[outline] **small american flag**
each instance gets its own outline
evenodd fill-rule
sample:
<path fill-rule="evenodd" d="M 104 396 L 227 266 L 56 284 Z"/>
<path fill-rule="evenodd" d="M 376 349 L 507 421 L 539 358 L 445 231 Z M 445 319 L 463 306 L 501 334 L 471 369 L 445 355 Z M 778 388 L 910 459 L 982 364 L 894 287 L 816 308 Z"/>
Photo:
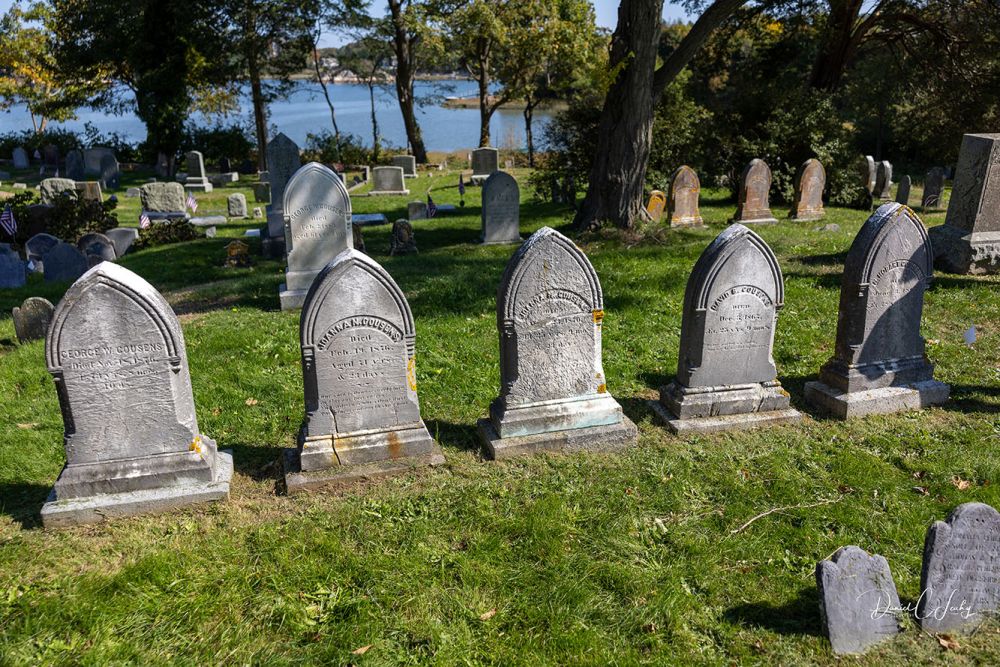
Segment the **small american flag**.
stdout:
<path fill-rule="evenodd" d="M 151 225 L 151 221 L 147 214 L 141 213 L 139 220 L 139 229 L 148 229 Z"/>
<path fill-rule="evenodd" d="M 198 206 L 197 202 L 193 194 L 189 192 L 186 202 L 187 206 L 191 209 L 192 213 L 196 213 Z"/>
<path fill-rule="evenodd" d="M 458 191 L 460 195 L 464 196 L 465 192 L 465 187 L 463 175 L 464 174 L 460 173 L 459 178 Z"/>
<path fill-rule="evenodd" d="M 428 218 L 433 218 L 437 212 L 437 207 L 432 198 L 428 192 L 427 199 L 427 214 Z"/>
<path fill-rule="evenodd" d="M 13 238 L 17 230 L 17 224 L 10 205 L 8 204 L 5 208 L 2 214 L 0 214 L 0 226 L 7 234 Z"/>

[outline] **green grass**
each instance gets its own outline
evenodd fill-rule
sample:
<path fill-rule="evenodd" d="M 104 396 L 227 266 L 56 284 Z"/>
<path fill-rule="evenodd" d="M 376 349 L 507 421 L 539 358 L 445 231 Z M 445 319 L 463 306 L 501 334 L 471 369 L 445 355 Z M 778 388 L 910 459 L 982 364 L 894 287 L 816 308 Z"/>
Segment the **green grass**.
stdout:
<path fill-rule="evenodd" d="M 388 257 L 389 227 L 365 228 L 367 251 L 391 273 L 409 298 L 417 326 L 417 370 L 423 418 L 446 452 L 446 467 L 331 494 L 275 495 L 280 448 L 291 446 L 303 409 L 296 314 L 277 310 L 281 262 L 259 260 L 249 269 L 223 269 L 225 243 L 252 224 L 226 225 L 218 238 L 142 251 L 121 260 L 161 289 L 182 316 L 201 430 L 235 453 L 236 470 L 230 501 L 174 513 L 59 531 L 42 531 L 37 513 L 63 463 L 61 417 L 40 341 L 17 347 L 9 315 L 0 324 L 0 664 L 524 664 L 837 664 L 820 627 L 813 565 L 842 545 L 855 544 L 888 557 L 903 603 L 917 598 L 924 530 L 962 501 L 1000 504 L 997 455 L 1000 430 L 1000 279 L 939 275 L 926 297 L 923 329 L 938 378 L 951 384 L 953 399 L 941 408 L 843 423 L 818 416 L 802 401 L 803 385 L 832 353 L 841 264 L 865 213 L 832 208 L 823 222 L 783 222 L 757 229 L 777 254 L 786 277 L 786 306 L 780 314 L 774 353 L 781 379 L 806 418 L 801 425 L 679 439 L 653 423 L 645 402 L 675 373 L 684 286 L 694 261 L 735 209 L 722 192 L 705 191 L 702 203 L 708 229 L 648 233 L 639 243 L 608 233 L 579 241 L 601 277 L 605 295 L 604 359 L 609 388 L 641 430 L 638 447 L 619 455 L 536 456 L 500 464 L 479 461 L 475 426 L 499 388 L 494 306 L 497 284 L 512 247 L 478 246 L 479 189 L 470 187 L 462 214 L 415 223 L 419 255 Z M 995 624 L 948 652 L 915 626 L 857 664 L 1000 663 L 1000 635 Z M 536 202 L 523 190 L 522 232 L 549 225 L 568 232 L 569 209 Z M 414 200 L 431 186 L 437 203 L 458 203 L 456 173 L 409 180 Z M 353 198 L 354 210 L 404 218 L 408 198 Z M 25 289 L 0 293 L 2 313 L 34 293 L 56 300 L 63 290 L 33 279 Z M 830 505 L 774 512 L 736 535 L 732 531 L 762 511 L 830 499 Z M 237 186 L 201 196 L 199 213 L 224 210 L 224 199 Z M 139 203 L 122 197 L 121 218 L 134 225 Z M 974 347 L 965 347 L 961 334 L 974 322 L 981 337 Z M 840 231 L 817 230 L 834 221 Z"/>

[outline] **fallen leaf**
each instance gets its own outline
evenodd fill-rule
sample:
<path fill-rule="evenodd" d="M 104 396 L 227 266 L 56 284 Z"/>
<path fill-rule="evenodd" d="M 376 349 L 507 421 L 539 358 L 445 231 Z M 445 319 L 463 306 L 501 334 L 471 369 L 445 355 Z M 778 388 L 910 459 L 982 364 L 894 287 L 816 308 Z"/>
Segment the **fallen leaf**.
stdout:
<path fill-rule="evenodd" d="M 928 496 L 929 492 L 926 487 L 918 486 L 913 486 L 911 490 L 924 496 Z"/>
<path fill-rule="evenodd" d="M 913 473 L 913 475 L 912 475 L 914 479 L 922 479 L 925 477 L 926 473 L 925 471 L 918 471 Z"/>
<path fill-rule="evenodd" d="M 35 428 L 39 424 L 35 423 L 19 423 L 17 424 L 18 428 L 28 430 Z"/>
<path fill-rule="evenodd" d="M 218 416 L 222 413 L 222 409 L 218 407 L 214 407 L 211 411 L 212 416 Z"/>
<path fill-rule="evenodd" d="M 937 639 L 940 645 L 947 650 L 958 650 L 960 647 L 959 643 L 953 639 L 950 635 L 938 635 Z"/>
<path fill-rule="evenodd" d="M 258 400 L 254 398 L 250 398 L 246 399 L 245 404 L 248 406 L 253 406 L 258 404 Z"/>
<path fill-rule="evenodd" d="M 496 615 L 497 611 L 495 608 L 480 615 L 479 619 L 482 621 L 486 621 Z"/>
<path fill-rule="evenodd" d="M 957 476 L 954 476 L 951 480 L 951 482 L 957 489 L 962 491 L 967 490 L 971 486 L 971 482 L 967 480 L 964 480 Z"/>
<path fill-rule="evenodd" d="M 367 645 L 356 649 L 352 651 L 352 654 L 357 655 L 363 655 L 374 645 Z"/>
<path fill-rule="evenodd" d="M 940 341 L 939 339 L 927 339 L 926 342 L 929 345 L 937 345 L 941 342 Z"/>

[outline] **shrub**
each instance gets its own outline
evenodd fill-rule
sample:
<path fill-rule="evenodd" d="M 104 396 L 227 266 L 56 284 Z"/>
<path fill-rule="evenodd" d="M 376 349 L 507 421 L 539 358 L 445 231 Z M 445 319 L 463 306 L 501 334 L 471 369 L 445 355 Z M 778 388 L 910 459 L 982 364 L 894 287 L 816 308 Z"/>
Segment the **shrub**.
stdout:
<path fill-rule="evenodd" d="M 88 147 L 107 147 L 112 149 L 120 162 L 140 162 L 142 158 L 139 148 L 139 144 L 131 142 L 123 135 L 116 132 L 102 133 L 93 125 L 89 122 L 84 125 L 84 134 L 81 145 Z"/>
<path fill-rule="evenodd" d="M 60 155 L 64 157 L 71 150 L 81 147 L 80 139 L 76 133 L 62 129 L 49 129 L 42 133 L 38 134 L 30 130 L 19 132 L 8 132 L 0 135 L 0 155 L 7 157 L 12 155 L 14 148 L 22 145 L 31 156 L 35 150 L 41 151 L 42 147 L 48 144 L 52 144 L 58 147 Z"/>
<path fill-rule="evenodd" d="M 47 232 L 69 243 L 74 243 L 87 233 L 96 232 L 102 233 L 119 225 L 117 218 L 112 212 L 118 203 L 113 197 L 103 202 L 67 197 L 58 197 L 53 205 L 48 215 Z"/>
<path fill-rule="evenodd" d="M 203 233 L 197 228 L 184 219 L 176 219 L 168 221 L 152 223 L 148 228 L 139 230 L 139 236 L 132 246 L 137 250 L 162 245 L 194 240 L 203 237 Z"/>
<path fill-rule="evenodd" d="M 189 125 L 185 127 L 185 135 L 180 148 L 182 154 L 195 150 L 201 152 L 208 168 L 208 164 L 217 165 L 224 157 L 237 163 L 246 160 L 256 160 L 257 144 L 250 129 L 242 125 L 234 123 L 228 126 L 200 127 Z M 155 163 L 156 155 L 151 155 L 150 161 Z"/>
<path fill-rule="evenodd" d="M 341 134 L 339 143 L 334 134 L 326 129 L 317 134 L 308 133 L 302 160 L 315 161 L 325 164 L 341 163 L 346 164 L 370 164 L 374 161 L 371 149 L 365 146 L 361 138 L 351 134 Z M 382 156 L 387 164 L 390 154 L 384 145 Z"/>

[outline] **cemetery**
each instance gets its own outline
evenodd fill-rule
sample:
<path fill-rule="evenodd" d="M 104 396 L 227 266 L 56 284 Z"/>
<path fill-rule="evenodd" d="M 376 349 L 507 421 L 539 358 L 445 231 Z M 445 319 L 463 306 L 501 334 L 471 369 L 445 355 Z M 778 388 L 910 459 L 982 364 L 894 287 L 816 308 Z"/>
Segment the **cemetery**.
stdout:
<path fill-rule="evenodd" d="M 108 140 L 0 150 L 0 664 L 1000 664 L 1000 133 L 969 127 L 946 159 L 919 165 L 882 144 L 841 156 L 781 148 L 726 155 L 727 173 L 698 151 L 646 170 L 628 203 L 629 225 L 580 222 L 630 176 L 579 173 L 554 144 L 537 153 L 488 143 L 451 153 L 410 145 L 336 159 L 277 124 L 248 165 L 219 159 L 212 141 L 140 157 Z"/>

